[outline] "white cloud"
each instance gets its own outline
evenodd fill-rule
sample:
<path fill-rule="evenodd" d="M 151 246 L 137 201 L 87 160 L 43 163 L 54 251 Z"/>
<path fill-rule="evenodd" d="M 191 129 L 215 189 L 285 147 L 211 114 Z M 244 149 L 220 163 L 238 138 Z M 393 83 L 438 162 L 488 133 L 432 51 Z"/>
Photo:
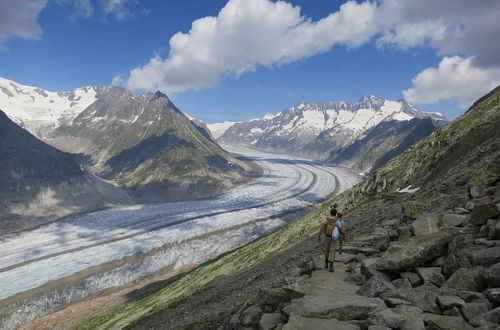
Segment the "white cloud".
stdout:
<path fill-rule="evenodd" d="M 131 5 L 134 5 L 138 2 L 135 0 L 100 0 L 102 6 L 103 12 L 107 15 L 114 16 L 117 21 L 122 21 L 128 18 L 133 16 L 133 12 L 130 8 Z"/>
<path fill-rule="evenodd" d="M 18 37 L 28 39 L 40 39 L 42 34 L 42 30 L 38 24 L 37 20 L 40 12 L 47 5 L 47 0 L 0 0 L 0 45 L 8 39 L 12 37 Z"/>
<path fill-rule="evenodd" d="M 269 67 L 286 64 L 328 51 L 335 45 L 354 48 L 373 41 L 380 47 L 392 47 L 404 49 L 420 46 L 433 47 L 443 56 L 460 55 L 467 58 L 469 72 L 489 72 L 500 65 L 500 43 L 496 42 L 500 28 L 500 0 L 471 1 L 467 0 L 386 0 L 358 2 L 348 1 L 335 12 L 320 20 L 314 21 L 301 15 L 301 8 L 282 1 L 258 0 L 229 0 L 217 17 L 206 17 L 194 21 L 188 33 L 177 32 L 169 41 L 170 53 L 165 59 L 156 54 L 143 66 L 131 70 L 125 85 L 130 89 L 159 90 L 171 93 L 214 86 L 223 75 L 239 75 L 256 69 L 259 65 Z M 444 75 L 431 75 L 437 79 Z"/>
<path fill-rule="evenodd" d="M 408 101 L 415 103 L 435 103 L 441 100 L 450 99 L 457 99 L 461 107 L 466 107 L 470 105 L 481 96 L 488 92 L 500 84 L 500 69 L 483 69 L 472 66 L 472 58 L 464 58 L 457 56 L 451 57 L 444 57 L 437 68 L 428 68 L 418 74 L 412 81 L 413 87 L 402 92 L 404 96 Z"/>
<path fill-rule="evenodd" d="M 124 80 L 122 75 L 116 75 L 112 80 L 111 85 L 114 86 L 123 86 L 124 84 Z"/>
<path fill-rule="evenodd" d="M 156 55 L 144 66 L 131 71 L 126 85 L 132 89 L 160 89 L 167 92 L 176 92 L 191 88 L 203 88 L 215 85 L 223 74 L 240 74 L 255 70 L 258 65 L 270 66 L 288 63 L 326 51 L 336 44 L 342 44 L 348 47 L 357 47 L 367 42 L 372 34 L 367 32 L 375 23 L 376 4 L 368 2 L 361 4 L 351 1 L 343 4 L 338 12 L 334 13 L 319 21 L 314 22 L 300 15 L 300 8 L 282 1 L 273 2 L 268 0 L 230 0 L 216 17 L 206 17 L 194 21 L 189 33 L 177 33 L 170 40 L 170 52 L 168 58 L 163 59 Z"/>

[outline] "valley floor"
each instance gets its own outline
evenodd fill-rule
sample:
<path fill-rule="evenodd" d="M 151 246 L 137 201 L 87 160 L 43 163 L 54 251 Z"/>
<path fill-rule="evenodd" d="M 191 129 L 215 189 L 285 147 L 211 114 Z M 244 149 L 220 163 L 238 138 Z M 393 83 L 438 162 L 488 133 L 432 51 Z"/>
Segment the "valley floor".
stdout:
<path fill-rule="evenodd" d="M 187 202 L 144 204 L 118 208 L 70 217 L 63 221 L 50 223 L 28 231 L 0 236 L 0 328 L 11 329 L 52 312 L 64 306 L 112 289 L 128 286 L 146 276 L 157 272 L 172 273 L 191 268 L 205 261 L 243 245 L 283 225 L 294 218 L 293 214 L 297 213 L 323 200 L 330 194 L 346 190 L 360 179 L 345 169 L 325 166 L 305 159 L 265 153 L 243 148 L 228 147 L 228 151 L 248 157 L 263 169 L 262 176 L 215 198 Z"/>

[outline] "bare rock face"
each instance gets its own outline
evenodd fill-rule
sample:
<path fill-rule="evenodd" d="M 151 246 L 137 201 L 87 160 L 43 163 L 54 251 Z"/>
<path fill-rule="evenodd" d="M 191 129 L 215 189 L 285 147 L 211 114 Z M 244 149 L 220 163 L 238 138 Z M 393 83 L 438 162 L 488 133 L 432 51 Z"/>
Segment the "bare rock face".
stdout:
<path fill-rule="evenodd" d="M 396 271 L 402 271 L 414 268 L 445 254 L 447 245 L 451 238 L 451 235 L 445 230 L 438 232 L 411 237 L 398 241 L 392 242 L 388 250 L 377 260 L 376 265 L 377 269 L 381 270 Z"/>
<path fill-rule="evenodd" d="M 460 289 L 478 292 L 485 288 L 485 284 L 484 279 L 482 273 L 482 269 L 478 268 L 467 269 L 465 268 L 459 268 L 442 286 L 456 289 Z"/>

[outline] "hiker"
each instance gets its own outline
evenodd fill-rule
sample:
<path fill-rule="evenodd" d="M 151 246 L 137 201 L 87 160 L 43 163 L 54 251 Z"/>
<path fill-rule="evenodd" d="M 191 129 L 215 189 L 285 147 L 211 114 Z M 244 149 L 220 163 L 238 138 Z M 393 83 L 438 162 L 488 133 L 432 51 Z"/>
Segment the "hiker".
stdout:
<path fill-rule="evenodd" d="M 344 242 L 346 239 L 346 226 L 345 222 L 343 218 L 343 214 L 339 212 L 337 215 L 337 219 L 336 224 L 339 229 L 340 233 L 339 242 L 339 255 L 343 254 L 342 253 L 342 246 Z"/>
<path fill-rule="evenodd" d="M 335 260 L 335 252 L 338 247 L 339 241 L 339 237 L 340 233 L 338 228 L 336 224 L 336 217 L 337 213 L 336 209 L 331 209 L 330 214 L 327 218 L 327 222 L 323 224 L 320 229 L 318 235 L 318 242 L 322 241 L 321 240 L 321 236 L 324 235 L 325 237 L 325 268 L 332 272 L 334 271 L 333 264 Z"/>
<path fill-rule="evenodd" d="M 339 204 L 335 203 L 331 205 L 330 208 L 330 215 L 332 211 L 335 210 L 335 212 L 339 212 L 337 210 L 338 205 Z"/>

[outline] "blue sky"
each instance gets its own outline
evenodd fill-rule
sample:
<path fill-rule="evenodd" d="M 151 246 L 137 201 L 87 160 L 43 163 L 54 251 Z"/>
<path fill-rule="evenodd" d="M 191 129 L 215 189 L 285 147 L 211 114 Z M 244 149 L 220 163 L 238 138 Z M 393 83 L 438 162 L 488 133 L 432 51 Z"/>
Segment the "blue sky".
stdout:
<path fill-rule="evenodd" d="M 446 43 L 447 35 L 455 25 L 472 24 L 459 14 L 430 7 L 433 3 L 415 9 L 411 3 L 395 14 L 390 0 L 377 3 L 353 2 L 343 7 L 343 2 L 329 0 L 273 2 L 269 0 L 195 0 L 191 1 L 78 0 L 18 0 L 27 4 L 38 3 L 40 9 L 31 13 L 34 21 L 15 20 L 16 13 L 26 18 L 25 7 L 12 8 L 12 1 L 0 0 L 0 9 L 15 19 L 8 23 L 0 23 L 0 76 L 20 83 L 57 91 L 68 90 L 87 85 L 107 85 L 120 74 L 120 84 L 138 92 L 157 89 L 167 92 L 180 109 L 206 122 L 247 120 L 271 112 L 276 112 L 302 101 L 319 102 L 340 99 L 353 102 L 367 93 L 397 100 L 404 96 L 424 110 L 441 112 L 451 119 L 463 113 L 468 104 L 499 82 L 499 64 L 488 56 L 496 47 L 470 46 L 475 26 L 459 37 L 452 47 Z M 495 14 L 499 6 L 489 0 L 473 9 Z M 183 32 L 186 42 L 171 48 L 168 40 L 178 32 Z M 427 13 L 430 8 L 445 20 L 429 27 L 428 22 L 437 17 Z M 193 21 L 212 15 L 215 20 L 201 20 L 197 31 L 190 32 Z M 257 31 L 262 20 L 266 22 L 265 33 Z M 486 29 L 499 31 L 496 22 Z M 233 14 L 219 14 L 224 7 Z M 332 20 L 319 21 L 331 14 Z M 314 37 L 303 37 L 304 30 Z M 456 4 L 462 2 L 467 6 L 467 0 L 457 0 Z M 27 33 L 28 22 L 34 25 Z M 364 30 L 358 27 L 368 22 Z M 250 51 L 240 52 L 240 46 Z M 212 57 L 224 59 L 215 62 Z M 411 11 L 411 18 L 404 18 Z M 234 31 L 230 35 L 224 29 Z"/>

